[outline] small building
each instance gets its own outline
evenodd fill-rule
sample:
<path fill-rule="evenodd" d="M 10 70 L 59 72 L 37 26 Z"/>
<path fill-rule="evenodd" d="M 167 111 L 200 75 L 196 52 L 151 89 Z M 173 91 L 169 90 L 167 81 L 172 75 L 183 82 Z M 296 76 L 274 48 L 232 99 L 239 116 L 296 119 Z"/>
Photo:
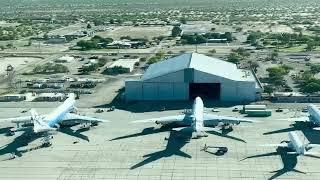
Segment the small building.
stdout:
<path fill-rule="evenodd" d="M 36 83 L 32 85 L 32 88 L 37 89 L 41 89 L 46 88 L 46 85 L 41 83 Z"/>
<path fill-rule="evenodd" d="M 128 73 L 132 72 L 135 66 L 135 64 L 139 62 L 139 58 L 135 58 L 137 59 L 120 59 L 116 61 L 107 68 L 110 69 L 117 67 L 121 67 L 126 71 L 124 72 Z"/>
<path fill-rule="evenodd" d="M 225 38 L 221 38 L 223 39 L 208 39 L 208 41 L 206 42 L 211 43 L 225 43 L 229 41 Z"/>
<path fill-rule="evenodd" d="M 62 36 L 50 36 L 48 40 L 47 39 L 47 44 L 63 44 L 67 42 L 67 41 L 66 37 Z"/>
<path fill-rule="evenodd" d="M 0 102 L 17 102 L 26 100 L 26 95 L 22 94 L 8 94 L 6 95 L 0 96 Z"/>
<path fill-rule="evenodd" d="M 318 94 L 311 95 L 303 94 L 299 92 L 274 92 L 271 99 L 273 102 L 288 103 L 319 103 L 320 101 L 320 95 Z"/>
<path fill-rule="evenodd" d="M 65 55 L 67 56 L 63 56 L 55 60 L 56 63 L 69 63 L 75 60 L 75 58 L 71 56 Z"/>
<path fill-rule="evenodd" d="M 62 93 L 42 93 L 40 94 L 32 100 L 35 101 L 45 101 L 49 102 L 60 101 L 64 100 L 66 97 L 66 95 Z"/>
<path fill-rule="evenodd" d="M 192 100 L 196 97 L 199 96 L 204 99 L 228 102 L 236 102 L 240 103 L 256 101 L 259 97 L 262 91 L 262 87 L 254 75 L 252 71 L 237 68 L 236 64 L 228 62 L 196 53 L 186 53 L 179 56 L 175 57 L 150 65 L 140 80 L 129 80 L 125 82 L 125 96 L 127 101 L 138 100 Z"/>
<path fill-rule="evenodd" d="M 113 42 L 108 44 L 107 46 L 108 48 L 121 49 L 131 48 L 131 43 L 127 41 L 123 40 L 121 41 L 113 41 Z"/>

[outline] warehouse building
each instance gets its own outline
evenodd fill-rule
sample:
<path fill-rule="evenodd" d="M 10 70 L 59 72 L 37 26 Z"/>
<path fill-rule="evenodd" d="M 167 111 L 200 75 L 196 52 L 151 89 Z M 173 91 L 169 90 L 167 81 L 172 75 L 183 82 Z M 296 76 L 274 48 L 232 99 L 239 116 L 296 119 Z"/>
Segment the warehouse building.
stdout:
<path fill-rule="evenodd" d="M 236 65 L 228 62 L 196 53 L 188 53 L 165 60 L 151 65 L 147 70 L 140 80 L 131 80 L 125 82 L 125 96 L 127 101 L 138 100 L 192 100 L 196 97 L 199 96 L 206 99 L 221 101 L 244 102 L 244 101 L 249 102 L 257 100 L 262 92 L 262 88 L 259 82 L 253 73 L 248 70 L 238 69 Z"/>

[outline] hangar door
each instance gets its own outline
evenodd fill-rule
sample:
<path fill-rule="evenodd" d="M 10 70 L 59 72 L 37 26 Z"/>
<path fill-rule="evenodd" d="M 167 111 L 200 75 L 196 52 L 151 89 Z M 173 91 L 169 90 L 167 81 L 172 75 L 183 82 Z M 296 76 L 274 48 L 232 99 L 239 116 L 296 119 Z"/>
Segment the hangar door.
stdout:
<path fill-rule="evenodd" d="M 200 97 L 204 99 L 216 100 L 220 100 L 220 83 L 190 83 L 189 86 L 189 99 L 192 100 L 199 96 Z"/>

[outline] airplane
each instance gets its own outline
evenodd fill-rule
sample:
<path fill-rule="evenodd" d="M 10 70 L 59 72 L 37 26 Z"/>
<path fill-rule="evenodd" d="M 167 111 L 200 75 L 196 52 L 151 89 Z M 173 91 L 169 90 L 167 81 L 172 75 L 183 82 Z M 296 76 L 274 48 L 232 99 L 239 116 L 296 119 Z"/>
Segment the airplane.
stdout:
<path fill-rule="evenodd" d="M 13 118 L 2 119 L 2 121 L 11 121 L 11 122 L 16 124 L 18 126 L 15 128 L 11 129 L 12 132 L 21 131 L 30 128 L 30 126 L 20 126 L 21 122 L 23 124 L 33 124 L 33 132 L 37 134 L 38 133 L 46 133 L 54 131 L 57 131 L 60 127 L 61 124 L 63 124 L 68 121 L 72 121 L 75 123 L 73 124 L 85 123 L 108 122 L 110 121 L 85 116 L 72 113 L 75 110 L 77 110 L 75 106 L 75 96 L 72 92 L 67 99 L 59 106 L 52 112 L 48 114 L 39 115 L 34 108 L 30 110 L 32 116 L 28 116 Z"/>
<path fill-rule="evenodd" d="M 193 107 L 191 113 L 187 113 L 183 115 L 171 116 L 150 119 L 144 120 L 132 121 L 135 123 L 154 122 L 163 126 L 176 127 L 171 130 L 179 131 L 190 130 L 196 133 L 196 137 L 206 137 L 206 131 L 210 131 L 213 129 L 207 127 L 214 127 L 219 126 L 232 128 L 232 125 L 236 124 L 237 126 L 241 122 L 247 122 L 251 123 L 256 121 L 247 119 L 243 119 L 232 117 L 222 116 L 204 113 L 204 105 L 202 100 L 199 96 L 194 100 Z"/>
<path fill-rule="evenodd" d="M 315 155 L 319 155 L 320 153 L 318 152 L 310 152 L 309 150 L 315 147 L 320 147 L 320 144 L 314 144 L 306 143 L 302 142 L 298 135 L 295 131 L 291 131 L 288 135 L 289 137 L 289 141 L 280 143 L 281 144 L 271 144 L 261 145 L 264 146 L 272 146 L 286 148 L 290 150 L 290 151 L 287 152 L 287 154 L 293 154 L 306 156 L 315 157 Z"/>
<path fill-rule="evenodd" d="M 309 104 L 308 106 L 307 104 L 307 109 L 309 116 L 296 117 L 284 119 L 280 119 L 283 120 L 291 121 L 302 122 L 309 122 L 312 127 L 313 127 L 312 129 L 316 130 L 320 130 L 320 110 L 313 104 Z"/>

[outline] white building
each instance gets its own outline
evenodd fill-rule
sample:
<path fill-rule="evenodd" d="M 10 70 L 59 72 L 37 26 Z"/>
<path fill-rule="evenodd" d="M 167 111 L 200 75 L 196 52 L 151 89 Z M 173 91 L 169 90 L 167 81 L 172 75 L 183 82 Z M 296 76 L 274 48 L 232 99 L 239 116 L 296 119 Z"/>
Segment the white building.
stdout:
<path fill-rule="evenodd" d="M 139 62 L 139 58 L 135 58 L 137 59 L 120 59 L 112 63 L 108 68 L 121 67 L 125 69 L 126 69 L 127 73 L 132 72 L 134 68 L 136 63 Z"/>
<path fill-rule="evenodd" d="M 223 101 L 231 101 L 235 102 L 254 101 L 258 98 L 262 90 L 261 86 L 251 71 L 240 69 L 238 69 L 236 65 L 222 60 L 195 53 L 188 53 L 159 62 L 151 65 L 140 80 L 125 81 L 125 92 L 126 100 L 191 100 L 198 96 L 203 97 L 201 98 Z"/>
<path fill-rule="evenodd" d="M 67 56 L 63 56 L 61 57 L 54 61 L 57 63 L 69 63 L 75 60 L 75 58 L 71 56 L 65 55 Z"/>

